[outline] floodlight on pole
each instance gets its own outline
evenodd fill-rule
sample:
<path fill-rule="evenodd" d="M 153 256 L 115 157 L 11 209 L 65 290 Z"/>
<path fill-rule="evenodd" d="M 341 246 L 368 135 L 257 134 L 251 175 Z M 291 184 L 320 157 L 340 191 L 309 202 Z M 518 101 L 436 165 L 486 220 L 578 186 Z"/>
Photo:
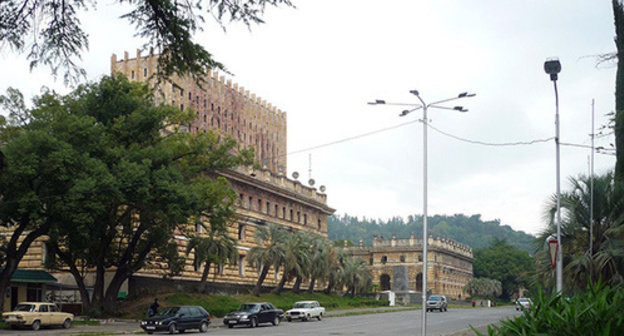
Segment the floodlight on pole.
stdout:
<path fill-rule="evenodd" d="M 455 97 L 442 100 L 427 104 L 420 95 L 418 90 L 410 90 L 409 92 L 417 97 L 421 104 L 387 103 L 383 100 L 377 100 L 373 103 L 368 104 L 373 105 L 383 104 L 388 105 L 412 106 L 412 109 L 404 110 L 398 115 L 402 117 L 407 115 L 412 112 L 422 108 L 423 112 L 423 203 L 423 231 L 422 246 L 423 250 L 422 279 L 422 335 L 426 336 L 426 315 L 427 285 L 428 253 L 427 249 L 428 245 L 428 231 L 427 227 L 428 205 L 428 165 L 427 161 L 428 157 L 427 132 L 428 125 L 427 112 L 429 108 L 452 110 L 460 112 L 465 112 L 469 111 L 461 106 L 450 107 L 437 105 L 439 104 L 459 99 L 476 96 L 475 94 L 466 92 L 461 93 Z"/>
<path fill-rule="evenodd" d="M 562 293 L 563 281 L 563 273 L 562 252 L 563 248 L 561 238 L 561 203 L 560 180 L 560 133 L 559 110 L 559 102 L 557 84 L 558 74 L 561 70 L 561 64 L 557 58 L 549 58 L 544 64 L 544 69 L 547 74 L 549 74 L 554 86 L 556 111 L 555 115 L 556 133 L 555 137 L 556 149 L 556 238 L 557 242 L 556 261 L 556 289 L 558 293 Z"/>

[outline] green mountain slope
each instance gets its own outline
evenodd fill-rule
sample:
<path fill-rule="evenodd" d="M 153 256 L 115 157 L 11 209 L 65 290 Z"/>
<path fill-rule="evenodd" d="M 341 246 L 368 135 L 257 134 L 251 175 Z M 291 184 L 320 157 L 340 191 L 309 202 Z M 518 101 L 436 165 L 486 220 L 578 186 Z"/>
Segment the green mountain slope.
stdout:
<path fill-rule="evenodd" d="M 501 225 L 500 220 L 483 221 L 479 214 L 468 217 L 462 214 L 458 214 L 451 216 L 438 216 L 428 217 L 428 228 L 431 235 L 449 238 L 474 248 L 488 247 L 493 238 L 505 239 L 510 245 L 533 254 L 533 243 L 536 237 L 521 231 L 516 231 L 507 225 Z M 399 217 L 393 217 L 386 221 L 354 217 L 345 214 L 340 217 L 331 215 L 328 219 L 328 226 L 329 238 L 333 240 L 349 240 L 356 244 L 362 239 L 366 245 L 370 245 L 375 234 L 389 238 L 394 234 L 399 238 L 408 238 L 412 232 L 417 238 L 422 237 L 422 216 L 410 216 L 406 219 Z"/>

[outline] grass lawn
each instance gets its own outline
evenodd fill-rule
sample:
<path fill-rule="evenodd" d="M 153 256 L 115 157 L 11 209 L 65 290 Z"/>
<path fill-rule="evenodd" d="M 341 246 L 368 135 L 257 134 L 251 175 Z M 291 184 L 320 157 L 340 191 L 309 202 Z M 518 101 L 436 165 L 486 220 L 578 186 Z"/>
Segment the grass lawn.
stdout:
<path fill-rule="evenodd" d="M 214 316 L 221 317 L 237 308 L 241 303 L 250 302 L 270 302 L 278 308 L 285 310 L 292 308 L 293 303 L 297 301 L 308 300 L 315 300 L 328 310 L 346 309 L 368 307 L 379 307 L 388 306 L 388 301 L 378 301 L 372 298 L 367 298 L 357 297 L 353 298 L 319 293 L 310 294 L 306 293 L 295 294 L 290 292 L 285 292 L 280 295 L 276 295 L 271 293 L 262 294 L 258 297 L 251 294 L 247 294 L 235 296 L 224 296 L 177 292 L 179 293 L 165 293 L 126 302 L 120 306 L 121 317 L 136 319 L 141 319 L 145 317 L 148 307 L 153 301 L 153 297 L 158 297 L 161 308 L 176 305 L 196 305 L 201 306 Z"/>

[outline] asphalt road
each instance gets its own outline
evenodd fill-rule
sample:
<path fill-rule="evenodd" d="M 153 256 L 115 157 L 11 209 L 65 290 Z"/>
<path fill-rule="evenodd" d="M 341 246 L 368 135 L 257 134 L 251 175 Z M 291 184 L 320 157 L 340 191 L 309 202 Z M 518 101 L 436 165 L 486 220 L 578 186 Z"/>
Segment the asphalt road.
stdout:
<path fill-rule="evenodd" d="M 316 336 L 329 335 L 333 336 L 350 335 L 364 336 L 407 335 L 420 335 L 421 327 L 421 310 L 416 310 L 398 312 L 326 318 L 321 321 L 314 320 L 306 322 L 283 322 L 277 327 L 267 324 L 254 329 L 243 327 L 237 327 L 233 329 L 223 328 L 210 328 L 206 335 L 214 336 L 225 335 L 240 335 L 251 336 L 256 335 L 295 336 Z M 466 328 L 470 325 L 479 326 L 496 322 L 509 317 L 519 315 L 513 307 L 452 309 L 445 313 L 433 312 L 427 314 L 427 335 L 447 335 Z M 84 335 L 95 334 L 102 335 L 107 333 L 116 334 L 122 333 L 127 334 L 140 330 L 137 323 L 122 322 L 95 326 L 76 326 L 70 330 L 60 329 L 46 329 L 35 332 L 27 330 L 0 330 L 0 335 Z M 203 335 L 197 332 L 188 331 L 184 334 Z"/>

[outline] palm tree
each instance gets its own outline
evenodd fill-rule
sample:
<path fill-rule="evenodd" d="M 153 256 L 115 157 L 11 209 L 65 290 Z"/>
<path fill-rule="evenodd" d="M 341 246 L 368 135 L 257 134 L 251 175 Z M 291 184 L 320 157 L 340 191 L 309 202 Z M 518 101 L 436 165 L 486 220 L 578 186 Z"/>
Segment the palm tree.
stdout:
<path fill-rule="evenodd" d="M 367 266 L 365 261 L 359 258 L 355 257 L 348 257 L 345 261 L 344 267 L 343 280 L 344 285 L 347 287 L 350 296 L 355 296 L 359 292 L 365 291 L 370 285 L 372 278 L 371 273 Z"/>
<path fill-rule="evenodd" d="M 345 263 L 349 256 L 348 252 L 344 249 L 336 247 L 332 247 L 328 253 L 327 266 L 327 286 L 324 292 L 326 294 L 330 294 L 334 288 L 339 288 L 343 287 L 344 271 Z"/>
<path fill-rule="evenodd" d="M 200 282 L 202 292 L 207 287 L 207 280 L 211 266 L 214 264 L 219 268 L 223 267 L 226 264 L 236 265 L 238 257 L 238 251 L 236 247 L 236 241 L 226 234 L 216 236 L 212 235 L 208 237 L 196 236 L 192 237 L 187 248 L 187 255 L 194 250 L 196 266 L 197 265 L 204 263 L 204 268 Z"/>
<path fill-rule="evenodd" d="M 329 261 L 332 245 L 329 240 L 317 235 L 312 242 L 312 247 L 310 251 L 310 262 L 309 273 L 310 281 L 308 289 L 308 293 L 313 293 L 316 280 L 326 278 L 329 270 L 327 266 Z"/>
<path fill-rule="evenodd" d="M 284 250 L 285 252 L 283 258 L 280 263 L 283 270 L 282 277 L 278 285 L 273 292 L 279 295 L 288 281 L 294 277 L 303 276 L 309 260 L 308 253 L 307 237 L 302 231 L 298 231 L 291 234 L 286 234 L 283 243 Z"/>
<path fill-rule="evenodd" d="M 464 288 L 471 296 L 486 297 L 494 298 L 500 296 L 502 292 L 502 285 L 500 281 L 495 279 L 483 278 L 472 278 L 468 284 L 466 284 Z"/>
<path fill-rule="evenodd" d="M 285 230 L 279 226 L 272 224 L 258 227 L 254 235 L 257 245 L 250 250 L 248 256 L 248 264 L 252 267 L 260 269 L 260 274 L 253 292 L 254 295 L 259 296 L 264 281 L 271 266 L 277 270 L 284 259 L 286 252 L 283 242 L 285 239 Z"/>
<path fill-rule="evenodd" d="M 585 288 L 589 280 L 596 281 L 601 278 L 611 284 L 616 284 L 624 281 L 624 187 L 615 184 L 613 173 L 609 172 L 603 175 L 594 177 L 593 210 L 593 249 L 589 252 L 589 238 L 590 222 L 589 215 L 590 193 L 590 180 L 586 175 L 570 179 L 572 189 L 561 194 L 562 217 L 561 228 L 561 234 L 564 254 L 563 258 L 565 287 L 573 291 Z M 532 280 L 536 283 L 545 284 L 549 289 L 554 286 L 554 273 L 551 268 L 549 256 L 544 241 L 556 232 L 554 216 L 556 212 L 556 200 L 553 195 L 547 206 L 546 217 L 548 221 L 548 228 L 538 236 L 536 258 L 536 273 Z"/>

